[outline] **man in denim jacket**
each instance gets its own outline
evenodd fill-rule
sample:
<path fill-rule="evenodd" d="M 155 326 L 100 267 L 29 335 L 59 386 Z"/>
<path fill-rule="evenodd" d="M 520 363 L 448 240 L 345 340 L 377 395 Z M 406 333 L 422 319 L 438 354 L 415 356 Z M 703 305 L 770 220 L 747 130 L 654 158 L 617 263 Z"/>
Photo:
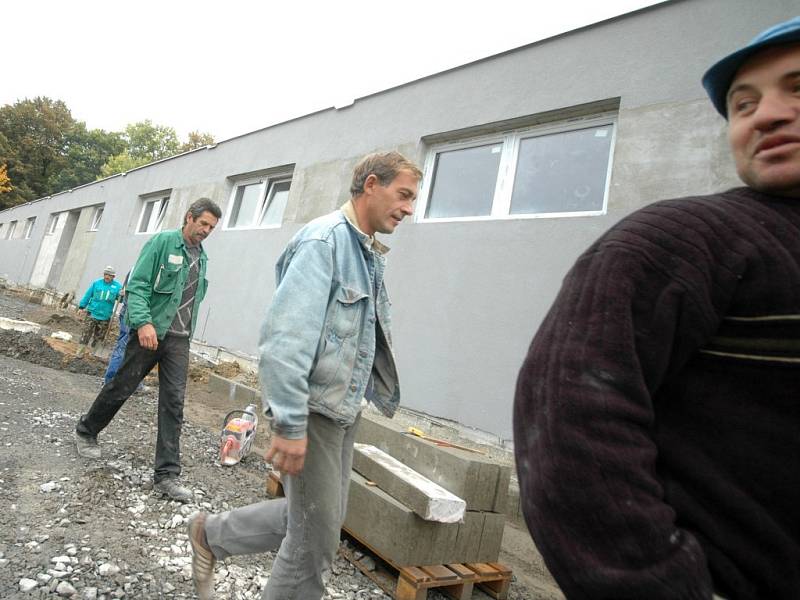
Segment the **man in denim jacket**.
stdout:
<path fill-rule="evenodd" d="M 385 415 L 392 416 L 399 402 L 399 386 L 391 345 L 389 299 L 383 282 L 386 247 L 373 237 L 376 232 L 391 234 L 404 217 L 412 214 L 421 173 L 415 165 L 396 152 L 365 156 L 354 169 L 350 200 L 341 209 L 308 223 L 290 242 L 276 264 L 276 290 L 263 327 L 260 346 L 260 371 L 265 413 L 272 423 L 273 437 L 266 457 L 281 472 L 286 498 L 262 502 L 217 515 L 198 514 L 190 521 L 189 532 L 194 553 L 192 574 L 200 600 L 213 597 L 213 562 L 228 556 L 263 552 L 279 548 L 263 598 L 316 600 L 324 595 L 323 573 L 330 565 L 338 546 L 340 529 L 346 510 L 354 438 L 364 397 L 375 404 Z"/>

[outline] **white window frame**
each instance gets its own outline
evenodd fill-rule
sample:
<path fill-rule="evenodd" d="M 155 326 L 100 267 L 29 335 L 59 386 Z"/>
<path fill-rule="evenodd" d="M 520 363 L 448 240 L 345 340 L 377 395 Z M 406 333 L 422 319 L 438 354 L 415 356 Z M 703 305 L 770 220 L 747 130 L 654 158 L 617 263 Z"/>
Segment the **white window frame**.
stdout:
<path fill-rule="evenodd" d="M 23 239 L 31 239 L 33 229 L 35 225 L 36 219 L 35 215 L 26 219 L 25 226 L 23 232 Z"/>
<path fill-rule="evenodd" d="M 16 228 L 18 221 L 14 220 L 9 223 L 9 228 L 6 235 L 6 239 L 13 239 Z"/>
<path fill-rule="evenodd" d="M 60 213 L 52 213 L 49 218 L 48 226 L 45 235 L 53 235 L 56 231 L 57 227 L 60 217 Z"/>
<path fill-rule="evenodd" d="M 617 112 L 582 118 L 511 130 L 493 134 L 487 134 L 457 141 L 435 144 L 430 147 L 425 160 L 423 183 L 415 213 L 415 222 L 424 223 L 548 218 L 599 216 L 606 214 L 617 128 Z M 600 210 L 584 211 L 511 214 L 510 210 L 520 144 L 523 139 L 602 126 L 611 126 L 611 137 L 602 206 Z M 491 213 L 486 215 L 431 218 L 424 216 L 427 210 L 435 174 L 436 160 L 438 153 L 494 144 L 502 144 L 501 155 Z"/>
<path fill-rule="evenodd" d="M 162 229 L 171 194 L 152 196 L 142 198 L 142 206 L 136 228 L 135 235 L 149 235 L 160 232 Z M 158 203 L 158 213 L 155 212 L 155 205 L 151 212 L 145 230 L 142 230 L 143 221 L 149 204 L 154 204 Z M 152 219 L 155 213 L 156 217 L 155 224 Z"/>
<path fill-rule="evenodd" d="M 94 206 L 91 223 L 88 231 L 98 231 L 102 218 L 104 211 L 104 203 L 103 205 Z"/>
<path fill-rule="evenodd" d="M 267 200 L 271 189 L 276 185 L 282 183 L 289 183 L 291 192 L 291 184 L 293 179 L 291 173 L 281 173 L 271 175 L 246 179 L 236 180 L 233 186 L 225 215 L 224 230 L 276 229 L 281 227 L 283 223 L 283 214 L 281 219 L 281 223 L 262 225 L 260 224 L 268 208 Z M 253 219 L 250 225 L 240 226 L 231 226 L 230 222 L 233 215 L 233 209 L 237 193 L 240 187 L 260 184 L 259 198 L 254 210 Z"/>

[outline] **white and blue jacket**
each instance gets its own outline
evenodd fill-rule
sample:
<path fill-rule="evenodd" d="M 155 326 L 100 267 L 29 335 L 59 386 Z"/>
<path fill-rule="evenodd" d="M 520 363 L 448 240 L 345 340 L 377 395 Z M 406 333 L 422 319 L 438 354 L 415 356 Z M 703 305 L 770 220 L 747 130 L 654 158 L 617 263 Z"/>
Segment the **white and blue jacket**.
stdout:
<path fill-rule="evenodd" d="M 305 437 L 308 412 L 318 413 L 345 425 L 352 424 L 360 410 L 362 398 L 366 397 L 388 416 L 392 417 L 400 401 L 399 383 L 391 345 L 390 303 L 383 279 L 386 248 L 356 228 L 340 209 L 307 224 L 292 239 L 276 263 L 276 290 L 262 330 L 259 348 L 261 381 L 265 415 L 273 420 L 272 427 L 281 438 L 294 439 Z M 356 220 L 349 204 L 343 208 Z"/>

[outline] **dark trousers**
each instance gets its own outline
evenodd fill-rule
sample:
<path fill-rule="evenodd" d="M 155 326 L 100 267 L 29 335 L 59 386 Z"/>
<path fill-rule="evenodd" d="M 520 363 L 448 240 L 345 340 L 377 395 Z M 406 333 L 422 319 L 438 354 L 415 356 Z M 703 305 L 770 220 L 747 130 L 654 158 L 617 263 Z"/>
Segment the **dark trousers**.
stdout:
<path fill-rule="evenodd" d="M 80 342 L 85 345 L 90 345 L 94 347 L 98 341 L 102 340 L 105 335 L 106 330 L 110 324 L 110 320 L 101 321 L 87 315 L 85 321 L 83 330 Z"/>
<path fill-rule="evenodd" d="M 133 393 L 139 384 L 155 365 L 159 365 L 158 429 L 155 459 L 154 483 L 180 475 L 180 438 L 183 419 L 183 407 L 189 359 L 189 338 L 168 335 L 158 343 L 158 348 L 154 351 L 145 349 L 140 345 L 136 330 L 131 330 L 123 361 L 114 378 L 104 385 L 88 412 L 79 419 L 76 429 L 79 434 L 95 437 L 108 425 L 125 402 Z"/>

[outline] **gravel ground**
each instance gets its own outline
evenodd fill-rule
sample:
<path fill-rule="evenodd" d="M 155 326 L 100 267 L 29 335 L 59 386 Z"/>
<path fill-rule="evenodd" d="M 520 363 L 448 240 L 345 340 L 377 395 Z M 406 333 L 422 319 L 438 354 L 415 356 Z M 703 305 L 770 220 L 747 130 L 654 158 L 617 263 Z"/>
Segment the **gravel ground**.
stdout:
<path fill-rule="evenodd" d="M 186 399 L 186 419 L 182 436 L 183 482 L 194 491 L 194 502 L 184 505 L 169 501 L 152 492 L 152 463 L 155 444 L 156 387 L 132 397 L 100 437 L 103 459 L 95 462 L 78 458 L 73 442 L 74 422 L 89 407 L 100 387 L 105 364 L 92 356 L 84 359 L 66 358 L 43 341 L 41 334 L 75 327 L 73 314 L 30 304 L 0 291 L 0 316 L 47 323 L 39 336 L 0 330 L 0 442 L 3 458 L 0 468 L 0 598 L 144 599 L 148 598 L 194 598 L 190 569 L 191 553 L 184 527 L 188 516 L 198 510 L 217 512 L 265 499 L 266 464 L 255 454 L 232 469 L 217 466 L 219 415 L 225 413 L 194 369 Z M 274 553 L 228 559 L 217 566 L 217 596 L 222 599 L 260 598 L 260 592 L 268 578 Z M 378 600 L 390 597 L 339 555 L 327 584 L 326 599 Z M 533 584 L 530 577 L 513 578 L 510 600 L 563 598 L 545 577 L 541 580 L 537 572 Z M 444 596 L 432 590 L 428 600 L 444 600 Z M 267 441 L 260 431 L 256 446 L 265 447 Z M 476 590 L 474 600 L 489 598 Z"/>

